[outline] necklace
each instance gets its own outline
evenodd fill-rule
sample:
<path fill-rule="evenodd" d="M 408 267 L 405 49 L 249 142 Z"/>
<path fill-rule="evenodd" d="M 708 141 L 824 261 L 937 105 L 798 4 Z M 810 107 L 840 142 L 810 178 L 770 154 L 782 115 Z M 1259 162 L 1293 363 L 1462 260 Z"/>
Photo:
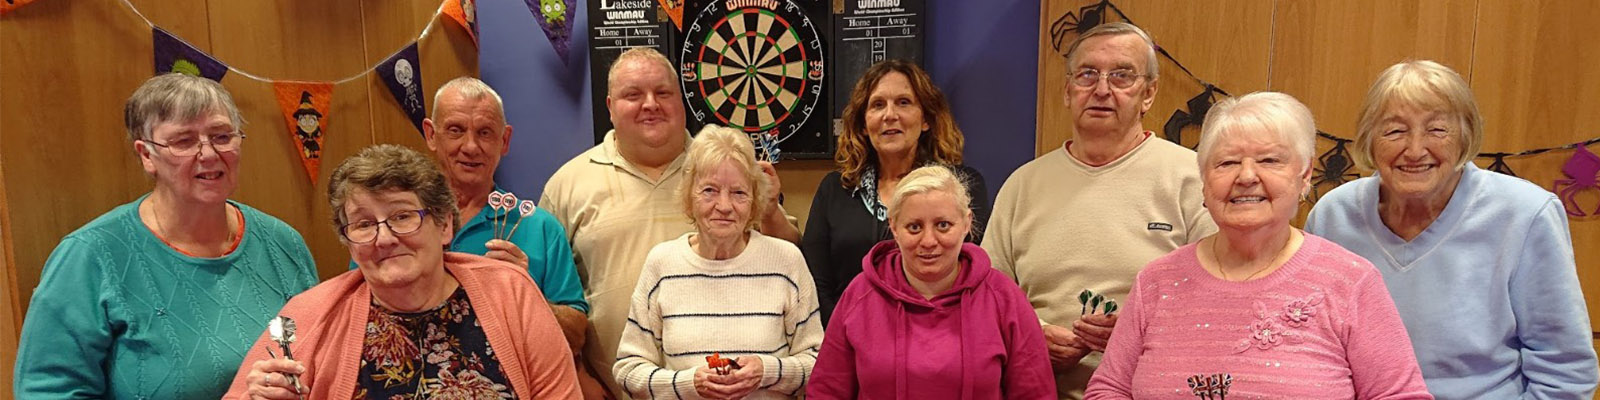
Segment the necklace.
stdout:
<path fill-rule="evenodd" d="M 1248 281 L 1277 265 L 1284 255 L 1284 251 L 1288 249 L 1294 240 L 1293 231 L 1275 258 L 1263 266 L 1258 268 L 1250 274 L 1235 282 L 1241 282 Z M 1220 254 L 1217 250 L 1217 243 L 1221 238 L 1213 238 L 1210 244 L 1211 254 L 1217 269 L 1223 280 L 1232 281 L 1236 281 L 1228 277 L 1224 267 L 1224 262 L 1220 259 Z"/>
<path fill-rule="evenodd" d="M 155 222 L 156 234 L 157 238 L 167 245 L 180 253 L 194 257 L 203 257 L 201 255 L 187 251 L 167 239 L 169 233 L 164 228 L 159 210 L 161 208 L 152 200 L 150 204 L 151 218 Z M 226 236 L 224 243 L 230 246 L 234 243 L 236 236 L 233 228 L 225 226 Z M 225 225 L 234 218 L 232 208 L 224 202 L 225 220 Z"/>

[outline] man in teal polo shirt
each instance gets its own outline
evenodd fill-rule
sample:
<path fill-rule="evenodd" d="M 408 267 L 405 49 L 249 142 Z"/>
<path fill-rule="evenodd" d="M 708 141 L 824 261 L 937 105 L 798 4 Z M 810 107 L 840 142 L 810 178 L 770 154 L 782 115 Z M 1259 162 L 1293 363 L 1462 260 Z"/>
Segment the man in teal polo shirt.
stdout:
<path fill-rule="evenodd" d="M 576 271 L 572 252 L 563 228 L 553 216 L 542 208 L 537 209 L 525 220 L 517 210 L 496 210 L 487 206 L 490 193 L 498 190 L 492 178 L 501 158 L 508 152 L 513 128 L 505 122 L 501 97 L 485 83 L 472 77 L 459 77 L 445 84 L 436 93 L 432 116 L 423 121 L 424 137 L 455 193 L 462 218 L 450 246 L 451 251 L 483 255 L 524 267 L 542 291 L 574 352 L 582 348 L 588 323 L 586 315 L 589 309 Z M 516 224 L 514 235 L 504 239 L 505 232 Z M 535 199 L 538 193 L 529 193 L 517 197 Z M 495 237 L 500 220 L 505 222 L 498 230 L 502 238 Z"/>

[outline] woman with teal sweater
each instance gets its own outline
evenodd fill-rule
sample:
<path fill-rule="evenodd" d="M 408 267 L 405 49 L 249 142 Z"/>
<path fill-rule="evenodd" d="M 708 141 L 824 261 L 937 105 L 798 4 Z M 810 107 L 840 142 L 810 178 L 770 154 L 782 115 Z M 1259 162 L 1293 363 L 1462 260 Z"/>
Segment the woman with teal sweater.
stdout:
<path fill-rule="evenodd" d="M 314 285 L 318 280 L 309 250 L 300 235 L 284 222 L 248 206 L 227 199 L 237 187 L 242 119 L 228 92 L 214 80 L 169 73 L 146 80 L 125 104 L 125 125 L 143 169 L 156 183 L 152 191 L 99 217 L 65 237 L 48 258 L 28 310 L 17 353 L 13 394 L 19 399 L 64 398 L 192 399 L 221 397 L 257 335 L 288 298 Z"/>

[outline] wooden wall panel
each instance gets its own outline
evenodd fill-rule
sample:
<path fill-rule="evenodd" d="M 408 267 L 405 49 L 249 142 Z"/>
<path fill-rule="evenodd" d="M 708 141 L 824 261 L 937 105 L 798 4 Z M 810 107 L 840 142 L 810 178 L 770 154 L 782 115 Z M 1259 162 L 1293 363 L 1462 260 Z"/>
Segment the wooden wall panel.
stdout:
<path fill-rule="evenodd" d="M 1431 59 L 1456 69 L 1465 75 L 1471 73 L 1470 67 L 1475 9 L 1472 2 L 1454 2 L 1443 0 L 1409 1 L 1362 0 L 1358 1 L 1280 1 L 1274 16 L 1272 60 L 1270 90 L 1291 94 L 1312 109 L 1321 129 L 1342 137 L 1352 137 L 1358 111 L 1368 86 L 1382 69 L 1405 59 Z"/>
<path fill-rule="evenodd" d="M 1483 0 L 1480 4 L 1477 39 L 1474 48 L 1471 82 L 1487 124 L 1483 152 L 1515 152 L 1527 149 L 1558 146 L 1600 136 L 1600 57 L 1600 52 L 1578 50 L 1594 37 L 1590 30 L 1573 28 L 1588 26 L 1600 17 L 1600 9 L 1584 2 L 1527 2 L 1511 0 Z M 1600 332 L 1600 245 L 1600 216 L 1572 217 L 1570 226 L 1576 250 L 1578 270 L 1596 332 Z M 1551 190 L 1553 181 L 1567 178 L 1559 171 L 1573 151 L 1563 150 L 1542 155 L 1507 160 L 1518 175 Z M 1574 198 L 1589 209 L 1600 204 L 1600 192 L 1590 190 Z M 1600 151 L 1600 146 L 1591 146 L 1590 151 Z"/>
<path fill-rule="evenodd" d="M 13 298 L 0 311 L 0 319 L 20 325 L 42 265 L 61 237 L 111 208 L 149 192 L 152 182 L 143 176 L 121 126 L 121 107 L 127 95 L 151 74 L 149 27 L 121 2 L 39 2 L 0 19 L 0 79 L 1 157 L 6 167 L 0 174 L 5 203 L 0 221 L 10 221 L 6 232 L 31 232 L 27 235 L 6 235 L 8 272 L 16 275 L 0 288 L 0 296 Z M 133 5 L 154 23 L 230 65 L 263 78 L 330 81 L 357 75 L 418 37 L 440 5 L 434 0 L 348 2 L 152 0 L 133 0 Z M 336 86 L 326 134 L 321 175 L 314 184 L 304 173 L 270 85 L 231 71 L 223 80 L 247 120 L 240 184 L 233 198 L 266 211 L 293 225 L 307 239 L 324 278 L 347 270 L 348 254 L 332 229 L 325 194 L 326 177 L 342 158 L 378 141 L 391 141 L 425 149 L 419 136 L 383 86 L 370 74 Z M 442 17 L 420 47 L 428 94 L 450 77 L 476 74 L 476 48 L 461 29 Z M 0 329 L 0 348 L 15 348 L 15 342 L 7 342 L 7 329 Z M 9 394 L 9 376 L 1 375 L 0 389 Z"/>

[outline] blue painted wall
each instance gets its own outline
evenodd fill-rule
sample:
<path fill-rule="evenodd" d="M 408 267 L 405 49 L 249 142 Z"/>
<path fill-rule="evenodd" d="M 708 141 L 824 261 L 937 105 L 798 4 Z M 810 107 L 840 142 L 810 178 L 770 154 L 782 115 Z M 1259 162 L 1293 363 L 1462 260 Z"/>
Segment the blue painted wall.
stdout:
<path fill-rule="evenodd" d="M 1039 4 L 1033 0 L 998 0 L 986 1 L 930 0 L 925 67 L 950 98 L 958 121 L 966 135 L 966 162 L 981 172 L 987 180 L 991 198 L 1014 169 L 1033 158 L 1036 95 Z M 571 59 L 563 64 L 522 1 L 495 0 L 479 2 L 480 29 L 483 37 L 480 50 L 481 77 L 499 91 L 505 100 L 509 121 L 514 127 L 511 152 L 504 160 L 496 178 L 503 187 L 526 196 L 537 196 L 549 176 L 566 161 L 593 145 L 591 116 L 586 32 L 588 27 L 587 8 L 581 1 L 571 5 L 576 11 Z"/>
<path fill-rule="evenodd" d="M 572 2 L 575 12 L 570 59 L 563 63 L 523 0 L 489 0 L 477 2 L 481 38 L 479 61 L 481 77 L 500 93 L 505 103 L 508 121 L 513 127 L 511 150 L 497 171 L 497 180 L 502 188 L 518 193 L 520 197 L 537 199 L 549 177 L 563 164 L 593 145 L 586 32 L 588 27 L 586 8 L 581 2 Z"/>

